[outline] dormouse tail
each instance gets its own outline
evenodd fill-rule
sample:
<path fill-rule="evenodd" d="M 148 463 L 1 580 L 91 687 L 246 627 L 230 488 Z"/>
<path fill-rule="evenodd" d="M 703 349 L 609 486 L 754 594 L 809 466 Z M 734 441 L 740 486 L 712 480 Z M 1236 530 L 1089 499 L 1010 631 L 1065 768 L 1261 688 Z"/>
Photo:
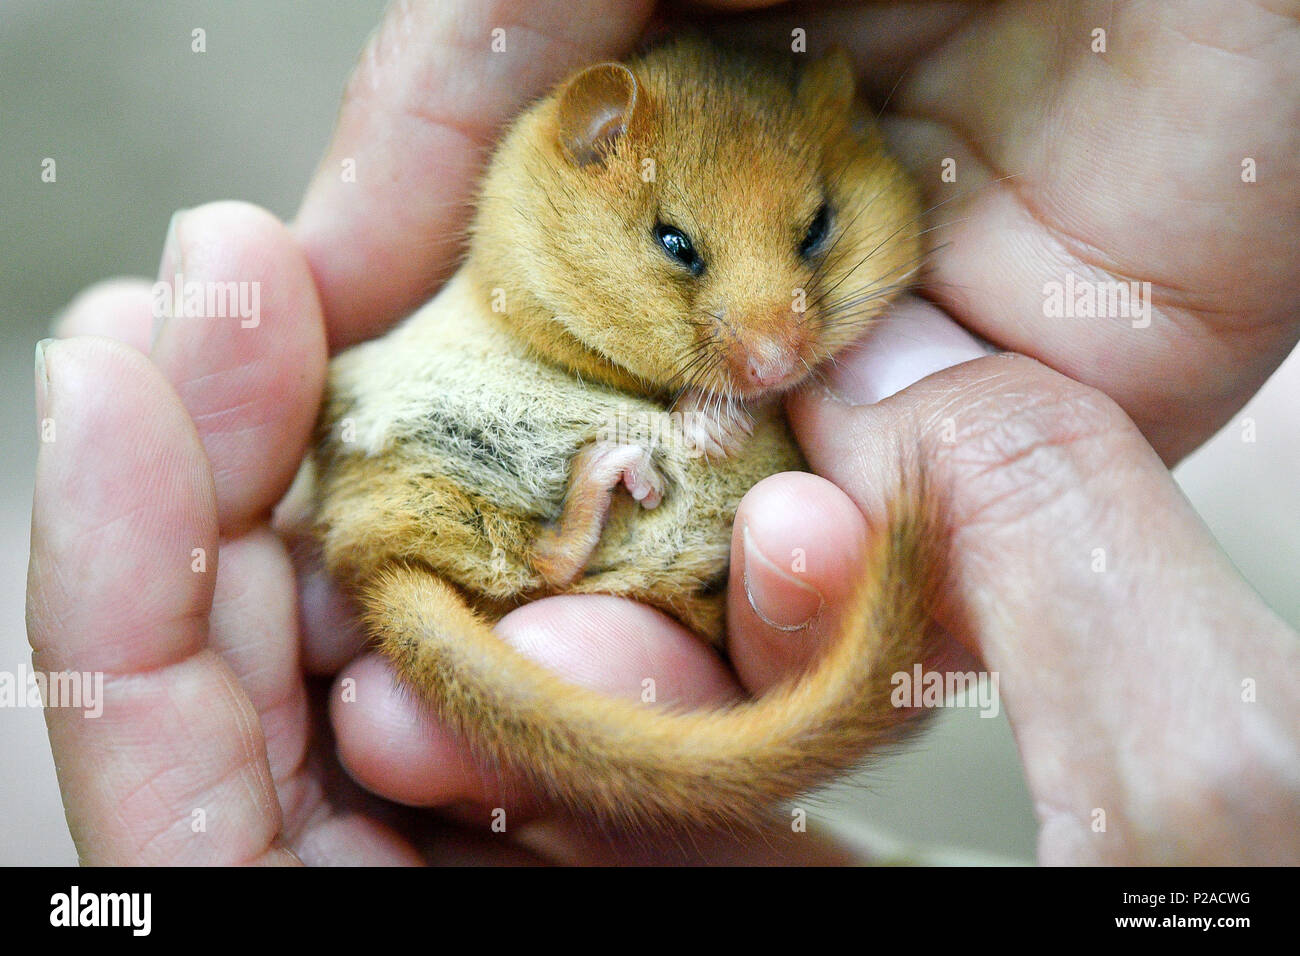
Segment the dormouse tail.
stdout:
<path fill-rule="evenodd" d="M 926 660 L 928 618 L 937 584 L 936 528 L 924 499 L 904 496 L 873 550 L 866 578 L 843 618 L 842 631 L 804 676 L 755 699 L 715 711 L 671 712 L 571 685 L 505 644 L 452 586 L 424 567 L 393 563 L 374 577 L 362 596 L 371 631 L 407 680 L 480 752 L 517 771 L 568 807 L 608 823 L 743 823 L 853 766 L 866 754 L 901 737 L 905 714 L 891 704 L 892 677 Z"/>

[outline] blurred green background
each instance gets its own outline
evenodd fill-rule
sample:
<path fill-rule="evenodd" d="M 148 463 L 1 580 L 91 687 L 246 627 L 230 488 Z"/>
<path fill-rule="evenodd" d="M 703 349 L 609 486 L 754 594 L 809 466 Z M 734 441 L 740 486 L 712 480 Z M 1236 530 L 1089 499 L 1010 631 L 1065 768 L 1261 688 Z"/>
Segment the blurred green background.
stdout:
<path fill-rule="evenodd" d="M 120 274 L 154 275 L 171 212 L 215 199 L 244 198 L 289 219 L 327 141 L 345 78 L 384 5 L 376 0 L 318 3 L 264 0 L 146 2 L 142 0 L 4 0 L 0 5 L 0 337 L 0 671 L 20 673 L 30 667 L 23 618 L 32 472 L 37 448 L 32 391 L 33 346 L 68 300 L 86 285 Z M 944 849 L 948 860 L 1033 860 L 1035 824 L 1005 716 L 989 721 L 972 709 L 951 709 L 905 754 L 887 758 L 851 786 L 838 788 L 820 804 L 846 832 L 874 844 Z M 1300 497 L 1296 490 L 1300 467 L 1300 359 L 1295 354 L 1255 401 L 1176 473 L 1189 496 L 1240 568 L 1277 610 L 1300 626 Z M 64 821 L 41 713 L 25 709 L 0 709 L 0 864 L 68 864 L 77 861 Z M 57 161 L 57 183 L 41 182 L 41 163 L 48 156 Z M 1239 422 L 1254 417 L 1259 440 L 1244 444 Z M 207 53 L 191 53 L 191 30 L 206 30 Z"/>

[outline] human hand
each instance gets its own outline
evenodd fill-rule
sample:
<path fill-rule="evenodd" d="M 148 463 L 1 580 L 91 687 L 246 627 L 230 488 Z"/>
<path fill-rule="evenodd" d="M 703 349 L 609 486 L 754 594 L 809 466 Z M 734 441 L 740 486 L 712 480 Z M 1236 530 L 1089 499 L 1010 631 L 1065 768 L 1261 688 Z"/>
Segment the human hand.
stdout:
<path fill-rule="evenodd" d="M 1296 340 L 1296 200 L 1289 184 L 1295 181 L 1295 123 L 1277 123 L 1269 103 L 1294 104 L 1286 43 L 1261 42 L 1228 75 L 1214 51 L 1182 34 L 1231 19 L 1239 42 L 1271 36 L 1269 15 L 1252 10 L 1237 18 L 1227 4 L 1198 10 L 1199 21 L 1166 21 L 1171 12 L 1127 6 L 1012 3 L 919 5 L 890 9 L 837 5 L 718 20 L 726 33 L 749 31 L 758 42 L 785 42 L 793 25 L 849 45 L 869 87 L 903 117 L 885 117 L 886 130 L 929 194 L 934 213 L 927 295 L 997 346 L 1022 352 L 1113 397 L 1168 462 L 1204 440 L 1255 391 Z M 851 491 L 847 500 L 816 478 L 780 475 L 757 488 L 741 509 L 732 567 L 729 656 L 745 692 L 758 692 L 804 666 L 835 626 L 835 610 L 854 580 L 868 519 L 881 515 L 867 476 L 832 467 L 825 432 L 811 432 L 807 413 L 795 415 L 796 428 L 817 469 Z M 884 321 L 867 349 L 842 369 L 862 368 L 859 384 L 882 396 L 932 371 L 984 354 L 960 329 L 936 319 L 918 323 L 902 318 Z M 965 429 L 1069 429 L 1062 392 L 1102 408 L 1135 456 L 1149 466 L 1125 418 L 1101 396 L 1035 369 L 1038 377 L 1014 378 L 1002 367 L 1005 395 L 953 417 Z M 1045 767 L 1095 773 L 1095 766 L 1062 761 L 1050 748 L 1024 752 L 1032 784 L 1044 810 L 1043 858 L 1139 859 L 1155 852 L 1156 831 L 1136 823 L 1121 840 L 1066 845 L 1065 787 L 1079 778 L 1044 781 Z M 1043 287 L 1071 273 L 1094 282 L 1129 278 L 1154 282 L 1152 323 L 1136 329 L 1128 318 L 1062 320 L 1045 315 Z M 579 633 L 590 612 L 580 598 L 534 604 L 519 620 L 550 633 L 548 662 L 571 676 L 590 671 L 592 652 L 554 636 Z M 1034 679 L 1050 661 L 1027 652 L 1003 688 L 1047 708 L 1057 689 Z M 948 628 L 969 650 L 1003 666 L 987 621 L 962 620 L 956 610 Z M 319 245 L 331 271 L 355 281 L 363 267 L 341 251 L 347 217 L 329 217 L 338 230 Z M 1142 714 L 1116 706 L 1111 719 L 1164 734 L 1197 722 L 1175 712 Z M 1210 563 L 1221 573 L 1210 595 L 1238 594 L 1241 585 L 1202 538 L 1186 558 Z M 1057 713 L 1057 726 L 1089 738 L 1108 714 L 1078 709 L 1077 722 Z M 1092 594 L 1048 562 L 1038 569 L 1053 592 Z M 1118 792 L 1122 766 L 1115 766 L 1105 798 L 1120 816 L 1140 811 Z M 1241 182 L 1242 146 L 1275 176 L 1250 184 Z M 1104 61 L 1087 46 L 1094 21 L 1105 27 L 1116 52 Z M 814 564 L 797 582 L 779 570 L 795 546 Z M 1017 423 L 1036 396 L 1059 411 L 1046 421 Z M 1115 642 L 1140 637 L 1135 621 L 1110 621 Z M 1194 791 L 1208 801 L 1225 783 L 1207 772 Z M 938 177 L 943 156 L 957 158 L 958 180 L 949 186 Z M 1003 613 L 1034 621 L 1041 610 L 1006 601 Z M 1024 740 L 1044 727 L 1012 707 Z M 1198 676 L 1182 673 L 1195 658 L 1172 656 L 1168 665 L 1194 686 Z M 396 768 L 381 764 L 366 779 L 381 789 Z M 438 773 L 422 777 L 416 796 L 438 791 Z M 1168 818 L 1210 834 L 1191 811 Z M 1150 809 L 1172 794 L 1149 780 Z M 1039 78 L 1060 68 L 1061 78 L 1041 97 Z M 1141 135 L 1119 136 L 1107 127 L 1121 118 Z M 664 623 L 642 640 L 677 639 Z M 1113 739 L 1096 753 L 1128 759 Z M 1010 401 L 1017 381 L 1027 389 L 1023 408 Z M 1279 626 L 1257 603 L 1243 602 L 1253 615 Z M 1094 694 L 1110 686 L 1081 671 Z M 958 609 L 979 595 L 959 592 L 951 601 Z M 808 621 L 795 632 L 768 626 Z M 1170 772 L 1158 761 L 1148 769 L 1154 777 Z M 352 146 L 343 142 L 330 155 L 347 156 Z M 1008 598 L 1009 579 L 991 592 Z M 1063 43 L 1057 60 L 1043 51 Z M 322 198 L 340 190 L 326 183 Z"/>
<path fill-rule="evenodd" d="M 1300 251 L 1290 239 L 1300 227 L 1300 198 L 1294 189 L 1300 140 L 1296 17 L 1243 4 L 1206 4 L 1193 11 L 1140 4 L 1008 3 L 774 11 L 753 21 L 754 37 L 786 36 L 793 24 L 845 44 L 894 113 L 883 121 L 896 151 L 913 170 L 935 209 L 925 296 L 996 346 L 1029 355 L 1097 392 L 1019 360 L 986 359 L 934 377 L 875 408 L 853 409 L 811 388 L 790 402 L 792 423 L 814 469 L 845 490 L 876 521 L 899 447 L 918 446 L 952 526 L 949 600 L 940 618 L 950 633 L 997 671 L 1041 821 L 1040 856 L 1045 861 L 1239 862 L 1298 859 L 1296 713 L 1287 680 L 1298 677 L 1295 639 L 1228 566 L 1128 423 L 1130 417 L 1166 463 L 1175 461 L 1208 437 L 1249 398 L 1292 348 L 1300 331 Z M 913 302 L 898 308 L 834 374 L 837 391 L 868 404 L 947 366 L 979 357 L 980 349 L 932 306 Z M 1048 315 L 1045 292 L 1071 274 L 1088 282 L 1148 280 L 1154 291 L 1150 326 L 1117 315 L 1069 319 Z M 1245 680 L 1273 683 L 1265 706 L 1243 703 Z M 1245 157 L 1278 174 L 1244 183 Z M 1094 27 L 1106 29 L 1110 53 L 1091 51 Z M 1091 830 L 1098 808 L 1110 814 L 1109 836 Z M 944 157 L 956 159 L 957 183 L 939 178 Z"/>
<path fill-rule="evenodd" d="M 361 643 L 336 594 L 308 569 L 297 581 L 289 550 L 272 528 L 272 511 L 300 463 L 319 403 L 326 358 L 326 329 L 315 279 L 296 237 L 265 213 L 243 204 L 217 204 L 188 211 L 173 221 L 159 276 L 209 284 L 236 282 L 260 290 L 261 312 L 250 329 L 235 320 L 169 318 L 154 335 L 150 283 L 129 279 L 96 286 L 72 304 L 38 362 L 38 417 L 53 424 L 54 440 L 42 446 L 38 465 L 29 584 L 29 630 L 37 669 L 104 673 L 106 706 L 98 720 L 52 706 L 47 718 L 70 827 L 84 863 L 152 863 L 500 861 L 663 859 L 842 861 L 847 856 L 812 836 L 775 832 L 749 843 L 724 834 L 693 834 L 692 850 L 642 834 L 626 841 L 593 841 L 556 818 L 541 818 L 535 800 L 483 775 L 395 687 L 373 657 L 352 660 Z M 641 624 L 666 620 L 634 604 L 593 599 L 504 625 L 528 637 L 578 615 L 576 658 L 602 639 L 601 665 L 577 677 L 596 685 L 653 667 L 662 677 L 663 699 L 718 705 L 738 692 L 722 665 L 680 628 L 639 642 Z M 441 807 L 442 815 L 415 811 L 364 792 L 340 768 L 326 699 L 340 700 L 346 679 L 356 678 L 356 705 L 336 707 L 337 744 L 353 774 L 363 781 L 387 760 L 391 772 L 372 788 L 402 803 Z M 507 835 L 448 823 L 456 814 L 479 823 L 486 807 L 509 808 Z M 455 138 L 430 150 L 451 164 L 469 162 L 466 145 Z M 460 90 L 444 89 L 442 102 L 464 108 Z M 410 286 L 393 283 L 393 296 L 408 295 Z M 556 53 L 579 56 L 552 40 Z M 498 83 L 518 79 L 506 69 Z"/>
<path fill-rule="evenodd" d="M 1300 709 L 1293 687 L 1300 674 L 1300 637 L 1269 610 L 1218 548 L 1149 444 L 1119 407 L 1105 396 L 1022 356 L 988 356 L 932 304 L 908 298 L 876 337 L 837 363 L 823 388 L 805 389 L 787 407 L 811 466 L 853 500 L 868 528 L 880 528 L 898 474 L 921 465 L 949 532 L 940 547 L 947 571 L 936 622 L 993 674 L 1015 736 L 1040 825 L 1038 858 L 1045 863 L 1241 865 L 1300 861 Z"/>
<path fill-rule="evenodd" d="M 965 326 L 1001 348 L 1027 355 L 1113 398 L 1170 465 L 1204 442 L 1262 385 L 1300 337 L 1300 190 L 1300 16 L 1293 6 L 1220 1 L 1195 5 L 1072 0 L 930 3 L 878 8 L 871 3 L 802 5 L 717 1 L 715 6 L 774 9 L 716 23 L 728 34 L 788 47 L 791 28 L 804 28 L 811 48 L 832 41 L 847 47 L 869 92 L 889 105 L 882 124 L 896 154 L 909 166 L 927 197 L 925 295 Z M 1048 286 L 1059 292 L 1069 276 L 1096 289 L 1115 281 L 1151 282 L 1151 323 L 1121 315 L 1059 317 L 1048 307 Z M 1105 30 L 1106 52 L 1094 52 L 1096 29 Z M 955 182 L 943 179 L 944 159 L 954 160 Z"/>
<path fill-rule="evenodd" d="M 448 52 L 427 42 L 448 26 L 429 5 L 394 11 L 354 79 L 337 135 L 294 228 L 313 270 L 333 344 L 340 345 L 376 333 L 423 298 L 451 266 L 453 245 L 429 237 L 457 234 L 480 151 L 521 101 L 544 88 L 569 68 L 602 56 L 618 56 L 642 25 L 620 6 L 608 16 L 548 23 L 542 5 L 530 21 L 538 47 L 514 47 L 476 97 L 474 81 L 485 66 L 473 24 L 461 27 L 476 45 Z M 825 601 L 829 610 L 794 644 L 734 599 L 745 590 L 733 585 L 732 653 L 744 688 L 755 692 L 808 658 L 819 634 L 833 630 L 834 606 L 849 586 L 866 529 L 856 504 L 814 477 L 786 476 L 767 483 L 748 498 L 738 526 L 748 526 L 752 561 L 739 537 L 732 577 L 747 573 L 759 601 L 769 600 L 776 618 Z M 660 686 L 676 689 L 680 700 L 707 706 L 738 692 L 735 682 L 681 630 L 633 604 L 595 598 L 562 598 L 530 606 L 503 623 L 527 648 L 575 678 L 611 689 L 664 667 Z M 358 704 L 335 712 L 341 754 L 355 776 L 379 793 L 407 803 L 475 805 L 472 817 L 499 799 L 502 782 L 483 780 L 448 736 L 426 724 L 410 700 L 392 693 L 391 677 L 372 657 L 361 657 L 339 674 L 357 679 Z M 359 643 L 328 609 L 337 609 L 337 598 L 309 573 L 304 580 L 304 653 L 312 669 L 335 673 L 355 652 Z M 325 860 L 360 853 L 359 843 L 392 859 L 412 859 L 411 849 L 368 817 L 334 817 L 320 795 L 301 804 L 327 823 L 304 854 Z M 760 556 L 789 554 L 790 535 L 819 541 L 807 575 L 792 582 Z M 109 331 L 138 342 L 141 312 L 118 299 L 98 301 L 97 317 L 134 315 Z M 336 174 L 342 158 L 354 158 L 367 174 L 345 185 Z M 342 781 L 309 774 L 299 780 L 336 794 Z M 577 47 L 548 37 L 571 37 L 575 23 L 593 32 Z M 84 309 L 64 324 L 69 331 L 97 324 Z M 87 809 L 87 827 L 97 828 L 108 801 Z M 480 14 L 483 34 L 496 23 L 492 7 Z M 301 835 L 289 813 L 280 832 Z M 141 289 L 117 289 L 139 303 Z M 274 653 L 283 654 L 284 640 L 271 642 Z M 548 851 L 564 842 L 545 837 Z M 454 85 L 461 76 L 470 90 Z"/>

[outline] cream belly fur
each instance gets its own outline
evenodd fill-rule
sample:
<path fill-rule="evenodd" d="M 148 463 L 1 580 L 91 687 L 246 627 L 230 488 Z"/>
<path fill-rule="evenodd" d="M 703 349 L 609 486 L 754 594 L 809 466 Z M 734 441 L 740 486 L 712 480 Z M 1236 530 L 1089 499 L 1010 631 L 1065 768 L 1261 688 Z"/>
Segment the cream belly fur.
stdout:
<path fill-rule="evenodd" d="M 665 406 L 606 385 L 584 382 L 537 357 L 487 311 L 464 274 L 459 274 L 437 296 L 385 339 L 359 345 L 333 362 L 316 469 L 322 480 L 318 521 L 329 570 L 354 582 L 389 560 L 418 561 L 465 590 L 472 603 L 489 612 L 554 592 L 526 559 L 536 538 L 561 515 L 572 462 L 583 448 L 606 434 L 643 439 L 667 485 L 660 506 L 648 511 L 625 493 L 615 496 L 605 529 L 583 575 L 564 591 L 624 595 L 659 606 L 711 640 L 722 637 L 720 587 L 726 575 L 733 517 L 743 495 L 767 474 L 804 467 L 782 417 L 771 407 L 754 411 L 754 432 L 740 453 L 718 462 L 697 454 Z M 467 366 L 486 371 L 467 376 Z"/>

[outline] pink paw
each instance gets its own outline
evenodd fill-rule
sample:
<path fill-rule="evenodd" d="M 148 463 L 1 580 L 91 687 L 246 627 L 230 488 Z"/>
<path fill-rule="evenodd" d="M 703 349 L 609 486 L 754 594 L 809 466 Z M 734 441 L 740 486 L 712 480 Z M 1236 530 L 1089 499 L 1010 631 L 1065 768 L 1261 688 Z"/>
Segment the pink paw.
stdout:
<path fill-rule="evenodd" d="M 557 524 L 541 531 L 534 545 L 532 560 L 535 569 L 552 588 L 561 589 L 568 586 L 581 574 L 598 543 L 610 510 L 612 496 L 621 484 L 645 509 L 653 509 L 662 501 L 665 485 L 663 477 L 653 465 L 651 451 L 638 445 L 597 442 L 585 447 L 575 459 L 562 511 Z"/>
<path fill-rule="evenodd" d="M 664 480 L 653 464 L 650 452 L 640 446 L 630 445 L 614 445 L 600 452 L 600 467 L 608 467 L 618 475 L 617 479 L 644 508 L 653 509 L 663 500 Z"/>

